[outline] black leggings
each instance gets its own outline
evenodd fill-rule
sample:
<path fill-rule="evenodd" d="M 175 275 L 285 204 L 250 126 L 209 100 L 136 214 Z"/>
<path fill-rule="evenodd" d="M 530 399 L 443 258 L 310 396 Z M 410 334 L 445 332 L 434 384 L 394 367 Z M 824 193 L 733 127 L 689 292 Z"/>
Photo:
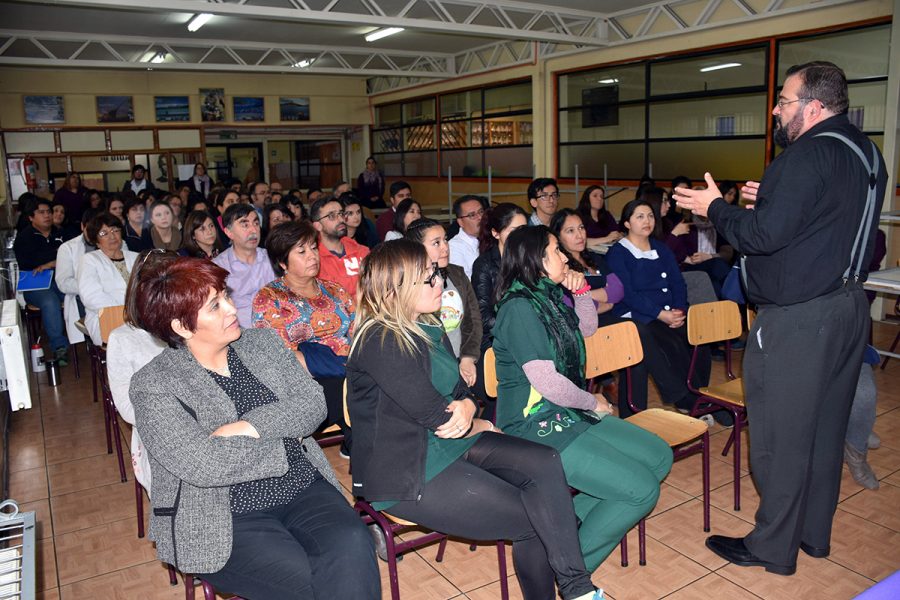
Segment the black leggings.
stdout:
<path fill-rule="evenodd" d="M 387 510 L 392 514 L 413 521 L 431 529 L 470 540 L 511 540 L 516 574 L 525 600 L 546 600 L 554 597 L 554 576 L 564 600 L 577 597 L 594 590 L 581 553 L 572 501 L 558 453 L 554 448 L 522 439 L 494 433 L 485 433 L 465 455 L 453 463 L 425 485 L 420 500 L 399 502 Z"/>

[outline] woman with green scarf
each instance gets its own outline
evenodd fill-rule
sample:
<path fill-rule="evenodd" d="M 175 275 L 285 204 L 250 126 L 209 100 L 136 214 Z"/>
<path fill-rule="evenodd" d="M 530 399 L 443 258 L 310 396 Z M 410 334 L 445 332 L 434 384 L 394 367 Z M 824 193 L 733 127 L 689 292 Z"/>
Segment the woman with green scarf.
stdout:
<path fill-rule="evenodd" d="M 596 313 L 584 275 L 567 268 L 567 259 L 559 248 L 558 241 L 546 226 L 519 228 L 508 237 L 495 295 L 498 315 L 493 330 L 498 381 L 497 423 L 505 433 L 552 446 L 560 452 L 568 484 L 580 492 L 574 497 L 575 512 L 581 522 L 579 538 L 587 569 L 592 572 L 602 563 L 629 529 L 654 508 L 659 495 L 659 485 L 672 467 L 672 452 L 668 445 L 657 436 L 611 415 L 612 408 L 602 394 L 587 393 L 584 375 L 585 355 L 584 336 L 591 336 L 597 329 Z M 574 296 L 574 311 L 562 302 L 565 289 Z"/>

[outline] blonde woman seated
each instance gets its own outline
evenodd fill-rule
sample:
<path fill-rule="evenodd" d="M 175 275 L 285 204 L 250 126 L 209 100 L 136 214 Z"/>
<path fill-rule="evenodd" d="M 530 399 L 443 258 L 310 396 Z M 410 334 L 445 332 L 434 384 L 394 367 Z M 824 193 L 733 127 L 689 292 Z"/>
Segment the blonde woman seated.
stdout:
<path fill-rule="evenodd" d="M 275 274 L 279 277 L 262 288 L 253 299 L 251 317 L 254 328 L 273 328 L 297 358 L 323 388 L 328 412 L 327 424 L 338 423 L 344 435 L 341 454 L 349 459 L 351 432 L 344 421 L 343 410 L 343 389 L 346 357 L 349 353 L 355 309 L 352 297 L 339 284 L 319 279 L 320 257 L 318 249 L 318 233 L 309 221 L 291 221 L 276 226 L 270 231 L 266 249 Z"/>
<path fill-rule="evenodd" d="M 547 600 L 555 597 L 554 579 L 564 600 L 602 598 L 602 591 L 596 591 L 584 566 L 577 538 L 577 524 L 557 451 L 551 448 L 502 434 L 489 422 L 474 418 L 476 407 L 469 390 L 460 377 L 457 361 L 439 320 L 433 314 L 440 309 L 443 284 L 437 264 L 430 261 L 422 244 L 400 239 L 379 244 L 364 261 L 359 282 L 358 325 L 347 366 L 348 406 L 355 434 L 351 461 L 354 493 L 372 503 L 374 507 L 436 531 L 473 540 L 512 540 L 516 574 L 525 600 Z"/>
<path fill-rule="evenodd" d="M 127 249 L 123 244 L 122 235 L 123 226 L 121 221 L 108 213 L 101 213 L 91 220 L 85 228 L 85 234 L 89 243 L 97 247 L 96 251 L 86 253 L 81 259 L 78 277 L 78 294 L 85 308 L 84 322 L 95 345 L 102 345 L 99 318 L 100 310 L 107 307 L 124 305 L 125 293 L 130 274 L 138 254 Z"/>

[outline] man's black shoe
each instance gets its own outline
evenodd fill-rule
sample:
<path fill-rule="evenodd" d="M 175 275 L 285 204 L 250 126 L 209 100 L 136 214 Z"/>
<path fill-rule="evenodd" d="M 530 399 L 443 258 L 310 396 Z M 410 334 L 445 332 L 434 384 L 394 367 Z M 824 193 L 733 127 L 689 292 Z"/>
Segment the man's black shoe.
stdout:
<path fill-rule="evenodd" d="M 800 545 L 800 549 L 808 555 L 814 558 L 824 558 L 830 555 L 830 546 L 822 547 L 817 547 L 801 542 Z"/>
<path fill-rule="evenodd" d="M 747 549 L 744 543 L 744 538 L 736 538 L 714 535 L 707 538 L 706 545 L 709 549 L 722 558 L 734 564 L 741 566 L 763 566 L 767 572 L 782 575 L 793 575 L 796 571 L 796 565 L 784 566 L 771 563 L 758 558 Z"/>

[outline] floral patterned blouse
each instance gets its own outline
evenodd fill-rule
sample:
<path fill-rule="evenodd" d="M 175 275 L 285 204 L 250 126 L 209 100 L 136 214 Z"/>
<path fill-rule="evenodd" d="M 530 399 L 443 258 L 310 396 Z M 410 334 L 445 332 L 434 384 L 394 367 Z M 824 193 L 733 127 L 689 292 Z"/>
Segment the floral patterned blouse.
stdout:
<path fill-rule="evenodd" d="M 317 279 L 320 292 L 316 298 L 307 299 L 292 292 L 281 277 L 264 286 L 255 296 L 252 306 L 252 325 L 258 328 L 270 327 L 277 331 L 289 349 L 296 350 L 299 343 L 311 341 L 328 346 L 337 355 L 346 357 L 349 353 L 354 319 L 355 307 L 352 297 L 338 284 Z"/>

